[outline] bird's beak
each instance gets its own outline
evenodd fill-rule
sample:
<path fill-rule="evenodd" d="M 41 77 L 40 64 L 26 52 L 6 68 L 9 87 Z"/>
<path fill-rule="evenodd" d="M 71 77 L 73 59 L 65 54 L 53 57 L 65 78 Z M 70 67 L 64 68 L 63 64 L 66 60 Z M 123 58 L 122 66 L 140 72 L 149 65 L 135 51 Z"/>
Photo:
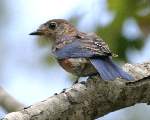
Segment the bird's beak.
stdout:
<path fill-rule="evenodd" d="M 35 31 L 29 34 L 30 35 L 44 35 L 44 32 L 40 30 L 36 30 L 38 31 Z"/>
<path fill-rule="evenodd" d="M 43 23 L 37 30 L 29 34 L 30 35 L 44 35 L 46 30 L 48 29 L 46 27 Z"/>

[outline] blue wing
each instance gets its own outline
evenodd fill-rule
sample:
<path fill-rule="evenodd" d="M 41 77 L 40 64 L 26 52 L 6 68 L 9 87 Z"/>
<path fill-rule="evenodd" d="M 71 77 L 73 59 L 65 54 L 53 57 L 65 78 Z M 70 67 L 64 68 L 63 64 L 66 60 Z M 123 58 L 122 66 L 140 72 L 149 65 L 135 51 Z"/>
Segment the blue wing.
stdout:
<path fill-rule="evenodd" d="M 64 46 L 64 47 L 53 52 L 53 53 L 56 57 L 60 59 L 67 58 L 84 58 L 82 57 L 87 58 L 91 57 L 96 56 L 93 52 L 85 48 L 81 47 L 81 42 L 77 40 L 73 42 Z"/>
<path fill-rule="evenodd" d="M 110 57 L 102 57 L 98 59 L 90 59 L 90 60 L 94 67 L 95 67 L 102 78 L 104 80 L 113 80 L 118 77 L 121 78 L 128 80 L 133 80 L 134 78 L 126 72 L 121 69 L 118 65 L 114 63 Z"/>

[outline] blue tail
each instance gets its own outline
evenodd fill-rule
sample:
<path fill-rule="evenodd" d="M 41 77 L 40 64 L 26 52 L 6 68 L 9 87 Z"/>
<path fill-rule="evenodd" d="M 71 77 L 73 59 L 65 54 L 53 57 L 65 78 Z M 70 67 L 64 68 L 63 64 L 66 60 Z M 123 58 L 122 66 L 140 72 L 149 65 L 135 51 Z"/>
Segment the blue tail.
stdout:
<path fill-rule="evenodd" d="M 128 80 L 133 80 L 133 77 L 131 76 L 120 68 L 119 66 L 114 63 L 110 57 L 104 57 L 102 58 L 91 58 L 90 60 L 91 62 L 98 72 L 103 80 L 113 80 L 117 78 L 118 77 Z"/>

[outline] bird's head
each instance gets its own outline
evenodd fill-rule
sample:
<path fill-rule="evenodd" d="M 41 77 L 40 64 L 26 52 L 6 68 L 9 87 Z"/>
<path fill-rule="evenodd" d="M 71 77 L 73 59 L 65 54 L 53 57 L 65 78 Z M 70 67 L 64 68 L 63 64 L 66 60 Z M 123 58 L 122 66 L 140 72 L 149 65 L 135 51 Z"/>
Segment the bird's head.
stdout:
<path fill-rule="evenodd" d="M 50 20 L 45 23 L 41 25 L 40 26 L 37 30 L 29 34 L 32 35 L 36 35 L 45 36 L 50 38 L 55 39 L 58 37 L 60 37 L 64 35 L 75 35 L 77 32 L 76 28 L 70 23 L 67 21 L 63 19 L 52 19 L 54 20 Z"/>

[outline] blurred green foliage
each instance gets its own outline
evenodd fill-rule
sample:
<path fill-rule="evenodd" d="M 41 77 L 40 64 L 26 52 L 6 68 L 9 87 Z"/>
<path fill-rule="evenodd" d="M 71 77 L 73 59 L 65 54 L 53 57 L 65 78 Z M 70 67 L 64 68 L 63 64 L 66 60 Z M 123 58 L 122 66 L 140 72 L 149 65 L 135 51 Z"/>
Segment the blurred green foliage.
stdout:
<path fill-rule="evenodd" d="M 150 24 L 150 11 L 145 14 L 146 13 L 141 14 L 139 13 L 145 9 L 150 8 L 150 2 L 145 0 L 123 0 L 125 1 L 117 0 L 108 0 L 108 9 L 113 12 L 115 13 L 115 17 L 112 22 L 108 25 L 102 28 L 100 27 L 97 28 L 97 31 L 98 35 L 102 36 L 102 37 L 109 45 L 113 52 L 119 55 L 118 59 L 120 60 L 127 61 L 126 52 L 129 48 L 140 49 L 143 47 L 145 41 L 144 40 L 146 36 L 144 36 L 142 35 L 135 39 L 134 37 L 133 40 L 129 40 L 126 36 L 124 36 L 122 32 L 122 28 L 124 23 L 127 19 L 131 18 L 135 19 L 135 20 L 141 29 L 142 32 L 146 35 L 147 35 L 145 29 L 148 31 L 150 31 L 150 27 L 148 30 L 147 28 Z"/>

